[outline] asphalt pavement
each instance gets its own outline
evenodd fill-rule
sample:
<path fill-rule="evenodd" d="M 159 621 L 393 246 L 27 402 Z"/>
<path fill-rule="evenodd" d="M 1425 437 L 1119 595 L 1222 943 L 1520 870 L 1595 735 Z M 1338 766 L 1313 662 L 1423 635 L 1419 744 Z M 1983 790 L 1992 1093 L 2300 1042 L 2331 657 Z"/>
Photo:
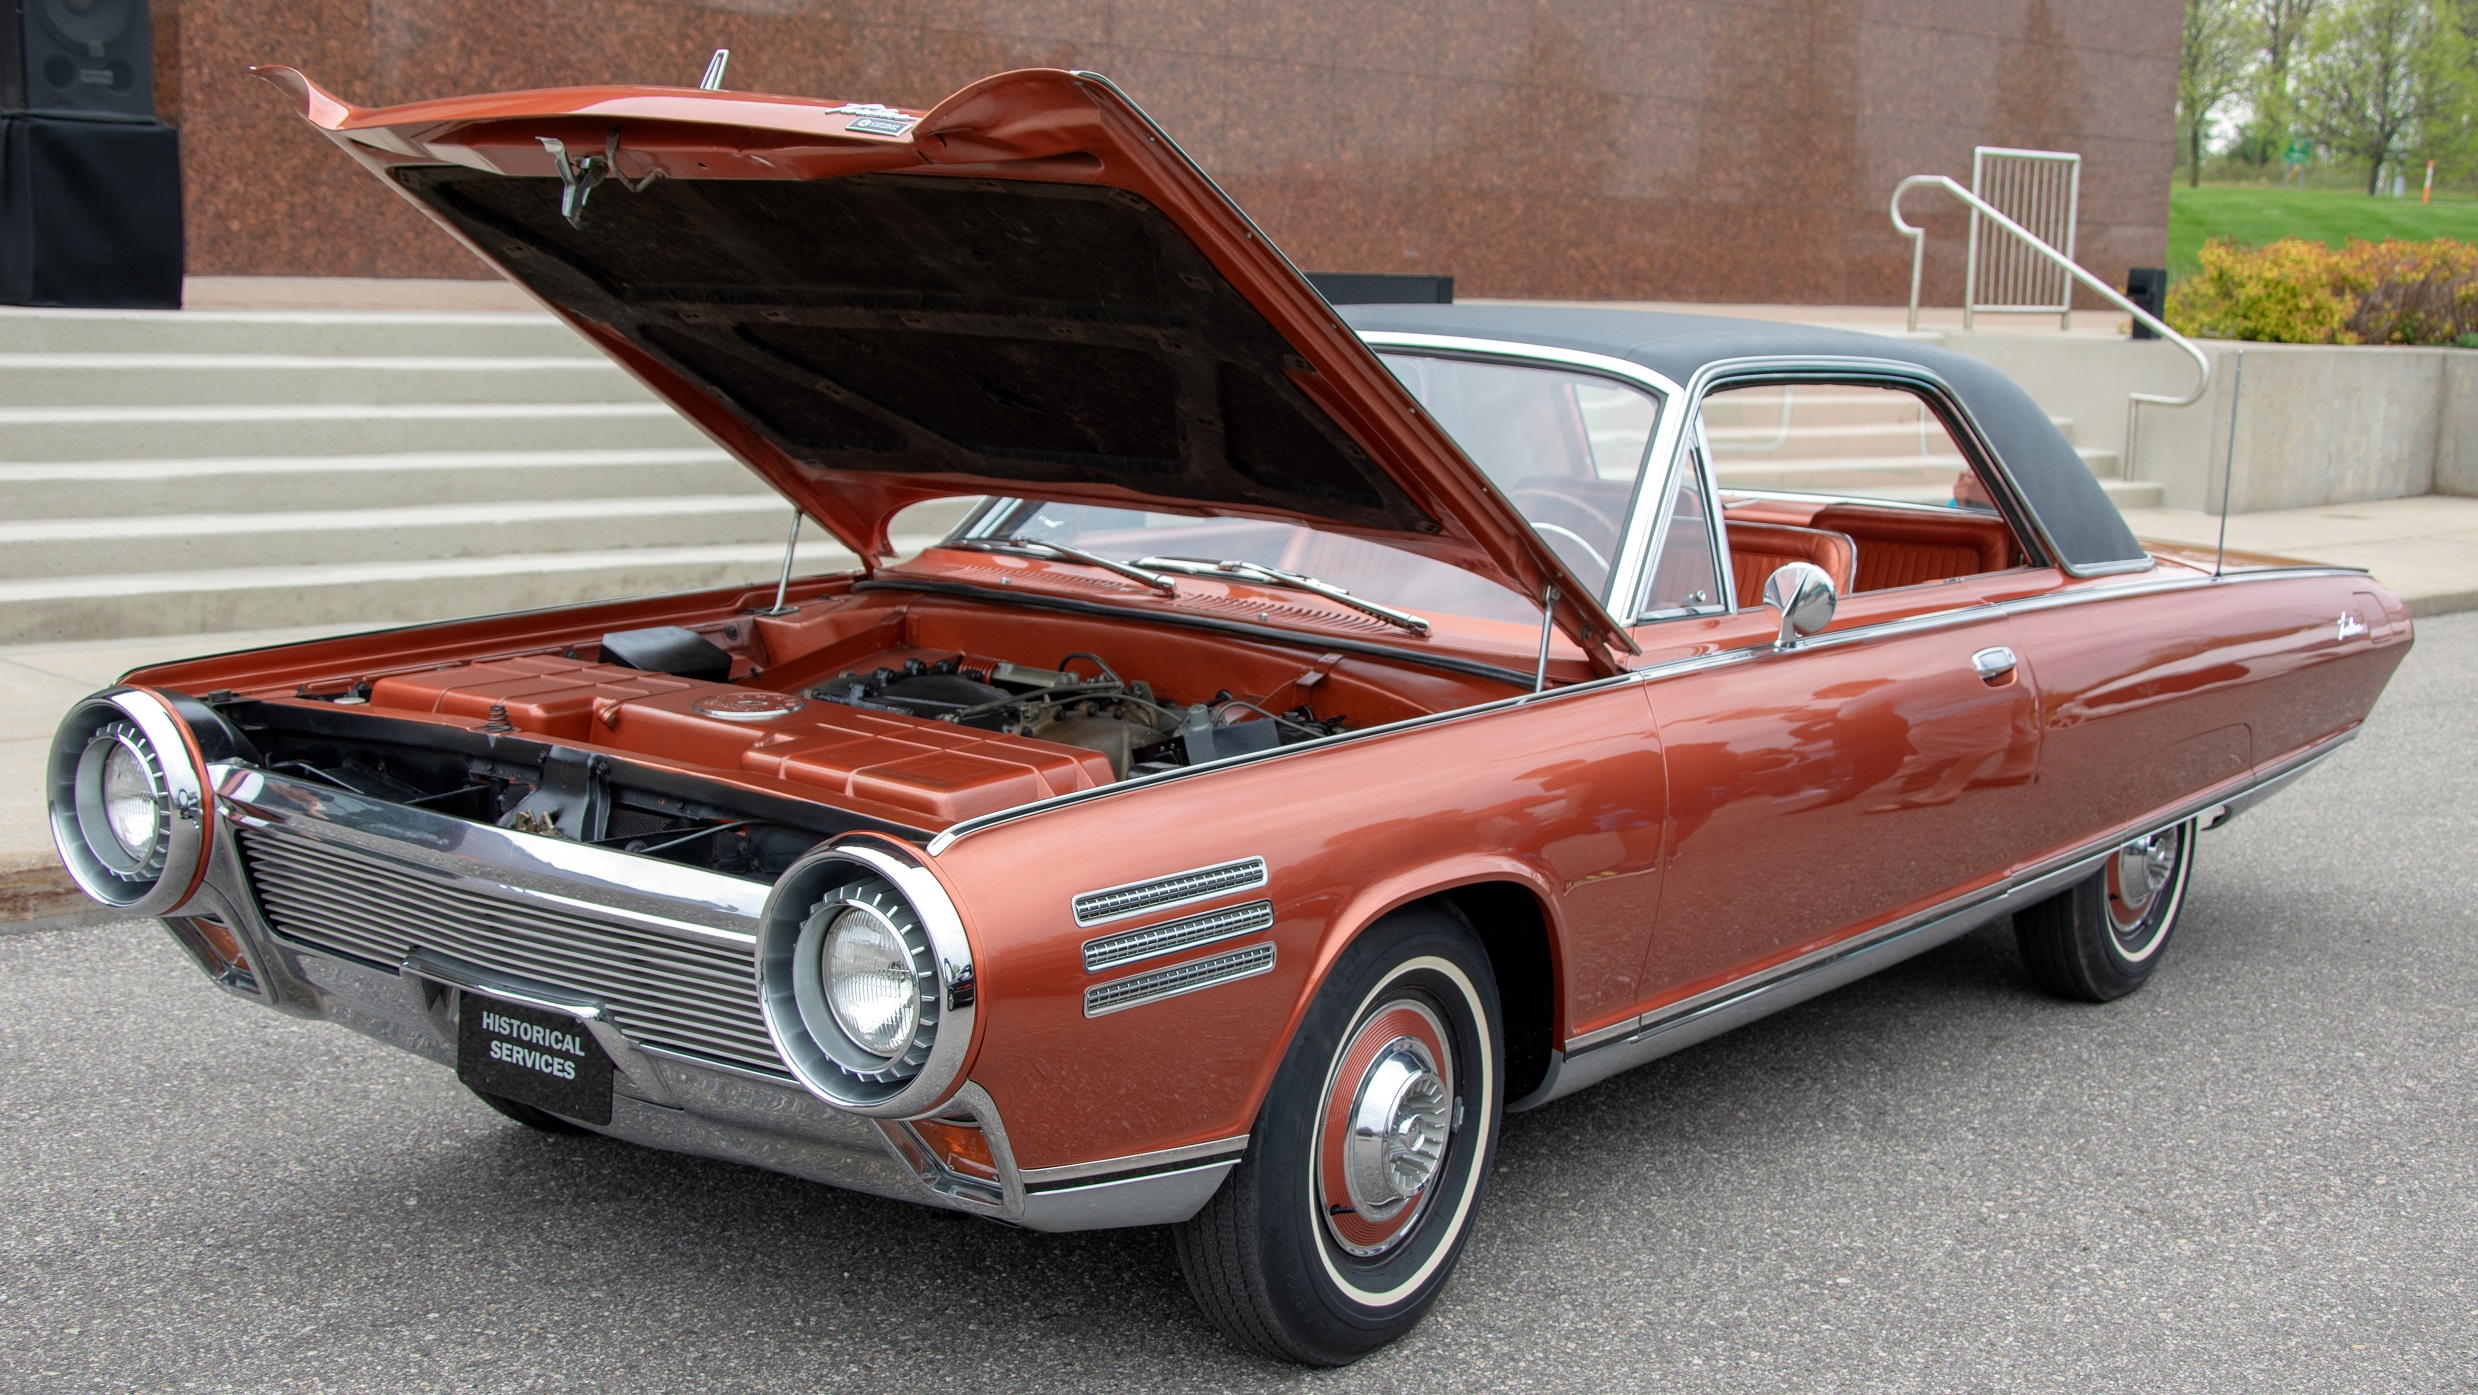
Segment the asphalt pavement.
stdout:
<path fill-rule="evenodd" d="M 2189 909 L 2159 978 L 2132 998 L 2103 1007 L 2049 1001 L 2031 988 L 2004 926 L 1507 1124 L 1501 1165 L 1458 1278 L 1412 1338 L 1344 1372 L 1306 1373 L 1236 1355 L 1193 1312 L 1162 1233 L 1039 1237 L 709 1161 L 527 1132 L 468 1097 L 446 1072 L 326 1025 L 285 1020 L 211 990 L 151 924 L 0 935 L 0 1388 L 35 1391 L 1204 1391 L 2478 1391 L 2478 705 L 2478 614 L 2431 620 L 2363 737 L 2292 791 L 2204 840 Z"/>

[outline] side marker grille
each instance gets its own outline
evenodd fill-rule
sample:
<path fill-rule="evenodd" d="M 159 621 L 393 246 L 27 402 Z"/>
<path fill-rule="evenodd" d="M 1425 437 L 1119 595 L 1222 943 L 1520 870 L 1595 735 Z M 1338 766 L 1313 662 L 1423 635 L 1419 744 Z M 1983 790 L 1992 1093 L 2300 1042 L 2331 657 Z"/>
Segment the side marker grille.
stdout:
<path fill-rule="evenodd" d="M 1077 925 L 1088 926 L 1156 909 L 1265 885 L 1267 880 L 1266 862 L 1260 856 L 1082 894 L 1073 897 L 1072 906 Z"/>
<path fill-rule="evenodd" d="M 1270 928 L 1274 922 L 1273 904 L 1267 899 L 1096 938 L 1083 944 L 1083 961 L 1088 972 L 1181 950 Z"/>
<path fill-rule="evenodd" d="M 1085 1016 L 1095 1017 L 1270 972 L 1275 963 L 1276 947 L 1268 942 L 1088 988 L 1085 997 Z"/>

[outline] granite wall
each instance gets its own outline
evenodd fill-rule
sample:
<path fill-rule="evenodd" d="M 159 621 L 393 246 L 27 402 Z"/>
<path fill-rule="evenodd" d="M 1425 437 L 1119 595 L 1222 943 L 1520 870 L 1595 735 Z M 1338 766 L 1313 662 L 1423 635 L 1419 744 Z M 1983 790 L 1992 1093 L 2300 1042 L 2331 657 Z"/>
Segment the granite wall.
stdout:
<path fill-rule="evenodd" d="M 295 65 L 350 101 L 380 104 L 472 91 L 606 81 L 693 84 L 712 47 L 731 47 L 730 86 L 923 107 L 971 79 L 1015 66 L 1069 65 L 1108 73 L 1152 113 L 1302 264 L 1316 269 L 1453 273 L 1462 295 L 1897 304 L 1906 296 L 1907 244 L 1890 230 L 1884 203 L 1900 176 L 1937 171 L 1966 179 L 1976 143 L 2082 152 L 2081 260 L 2111 281 L 2164 255 L 2180 8 L 2174 0 L 954 0 L 934 8 L 885 0 L 158 0 L 158 90 L 183 129 L 192 274 L 474 276 L 483 269 L 292 117 L 279 95 L 244 72 L 251 62 Z M 1962 219 L 1946 212 L 1931 222 L 1931 297 L 1958 297 Z"/>

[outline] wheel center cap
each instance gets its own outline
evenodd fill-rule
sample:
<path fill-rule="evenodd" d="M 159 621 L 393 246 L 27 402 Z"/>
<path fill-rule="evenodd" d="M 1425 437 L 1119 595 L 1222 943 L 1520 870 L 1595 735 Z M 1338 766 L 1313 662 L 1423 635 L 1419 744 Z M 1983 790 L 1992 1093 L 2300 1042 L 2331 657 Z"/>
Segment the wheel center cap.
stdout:
<path fill-rule="evenodd" d="M 1452 1098 L 1424 1043 L 1406 1035 L 1386 1044 L 1367 1068 L 1355 1093 L 1343 1148 L 1344 1180 L 1354 1208 L 1367 1220 L 1382 1221 L 1418 1197 L 1436 1176 L 1451 1127 Z"/>
<path fill-rule="evenodd" d="M 2117 880 L 2120 899 L 2129 907 L 2137 909 L 2146 906 L 2173 871 L 2173 852 L 2165 845 L 2161 835 L 2153 835 L 2124 845 L 2117 854 Z"/>

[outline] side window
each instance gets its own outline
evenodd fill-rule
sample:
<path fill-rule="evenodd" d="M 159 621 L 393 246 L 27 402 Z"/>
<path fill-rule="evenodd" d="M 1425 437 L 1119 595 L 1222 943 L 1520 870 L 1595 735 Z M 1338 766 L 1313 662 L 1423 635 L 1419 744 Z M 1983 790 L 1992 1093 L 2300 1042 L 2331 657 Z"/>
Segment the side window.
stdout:
<path fill-rule="evenodd" d="M 1700 417 L 1723 506 L 1733 577 L 1741 609 L 1759 605 L 1764 579 L 1789 560 L 1822 566 L 1844 593 L 1928 584 L 2023 565 L 2026 554 L 1967 456 L 1926 398 L 1906 388 L 1878 383 L 1802 383 L 1726 388 L 1706 395 Z"/>
<path fill-rule="evenodd" d="M 1702 486 L 1700 452 L 1689 453 L 1686 468 L 1681 470 L 1657 530 L 1652 576 L 1638 620 L 1654 620 L 1721 610 L 1723 603 L 1706 495 Z"/>

